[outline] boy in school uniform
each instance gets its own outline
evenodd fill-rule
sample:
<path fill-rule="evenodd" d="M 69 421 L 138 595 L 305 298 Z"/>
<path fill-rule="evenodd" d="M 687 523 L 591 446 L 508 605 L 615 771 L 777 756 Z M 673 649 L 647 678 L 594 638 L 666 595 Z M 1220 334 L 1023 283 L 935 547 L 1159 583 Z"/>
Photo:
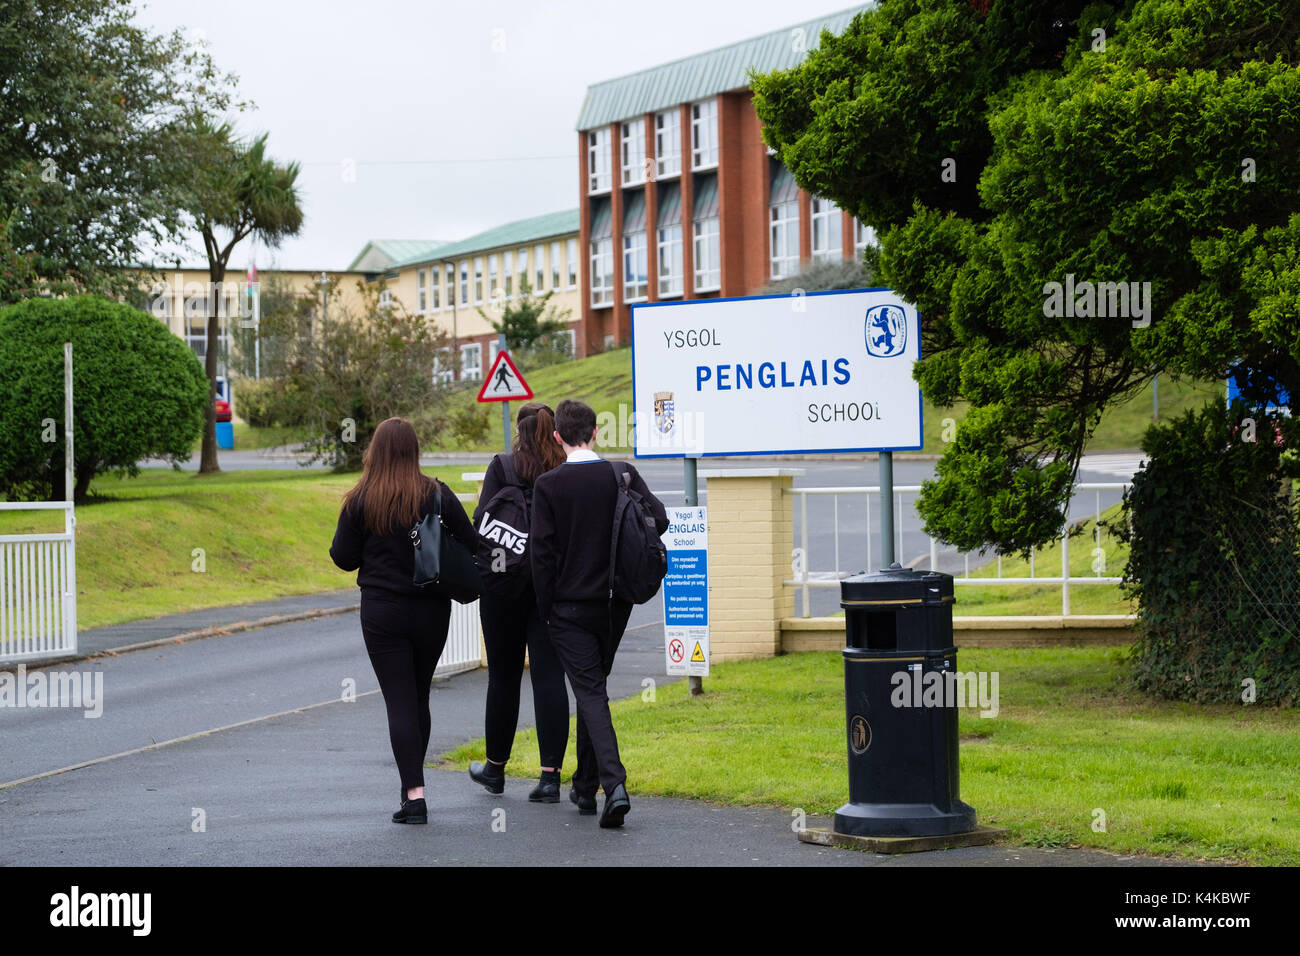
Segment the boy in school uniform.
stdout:
<path fill-rule="evenodd" d="M 612 525 L 618 493 L 618 479 L 611 464 L 595 454 L 596 415 L 587 404 L 566 399 L 555 408 L 555 437 L 566 453 L 566 463 L 540 476 L 534 484 L 530 544 L 532 575 L 541 619 L 547 622 L 551 642 L 570 681 L 577 705 L 577 761 L 570 798 L 584 815 L 595 815 L 597 785 L 605 791 L 605 802 L 600 821 L 601 828 L 620 827 L 630 807 L 625 776 L 609 709 L 606 681 L 633 605 L 611 596 L 609 583 Z M 630 464 L 631 488 L 641 494 L 654 512 L 657 532 L 662 535 L 669 525 L 663 504 L 651 492 Z"/>

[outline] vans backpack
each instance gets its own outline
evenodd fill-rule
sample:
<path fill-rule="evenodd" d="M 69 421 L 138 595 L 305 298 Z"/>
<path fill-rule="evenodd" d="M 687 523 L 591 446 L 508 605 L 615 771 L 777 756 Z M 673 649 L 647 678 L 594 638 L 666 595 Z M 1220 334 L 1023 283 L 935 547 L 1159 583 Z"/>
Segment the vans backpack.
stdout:
<path fill-rule="evenodd" d="M 631 475 L 625 464 L 610 462 L 618 487 L 611 538 L 610 567 L 610 595 L 635 604 L 645 604 L 657 594 L 667 571 L 666 549 L 656 527 L 655 515 L 641 494 L 631 489 Z"/>
<path fill-rule="evenodd" d="M 498 459 L 503 470 L 505 483 L 479 510 L 476 529 L 478 540 L 474 557 L 485 591 L 503 599 L 514 599 L 522 596 L 531 582 L 531 567 L 527 548 L 530 531 L 532 489 L 520 482 L 513 468 L 512 455 L 500 455 Z"/>

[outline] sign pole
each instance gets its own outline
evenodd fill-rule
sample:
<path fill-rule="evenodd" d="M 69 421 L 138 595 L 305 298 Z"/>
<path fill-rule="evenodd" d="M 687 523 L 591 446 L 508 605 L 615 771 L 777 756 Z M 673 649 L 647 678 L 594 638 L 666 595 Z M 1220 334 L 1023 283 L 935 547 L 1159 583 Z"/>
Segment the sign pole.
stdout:
<path fill-rule="evenodd" d="M 64 344 L 65 398 L 64 422 L 65 426 L 65 499 L 69 502 L 74 501 L 75 481 L 73 407 L 73 354 L 71 341 Z"/>
<path fill-rule="evenodd" d="M 686 506 L 698 506 L 698 474 L 697 470 L 698 460 L 697 456 L 687 456 L 683 458 L 685 502 Z M 688 679 L 689 693 L 693 696 L 699 696 L 703 694 L 702 677 L 692 674 Z"/>
<path fill-rule="evenodd" d="M 894 537 L 893 482 L 893 467 L 892 452 L 883 451 L 878 454 L 879 485 L 881 508 L 881 544 L 882 566 L 888 569 L 896 560 Z"/>
<path fill-rule="evenodd" d="M 511 431 L 509 407 L 509 401 L 502 402 L 503 420 L 504 448 L 505 453 L 510 453 L 511 449 Z M 506 337 L 504 333 L 499 333 L 498 338 L 498 342 L 499 352 L 506 352 Z"/>

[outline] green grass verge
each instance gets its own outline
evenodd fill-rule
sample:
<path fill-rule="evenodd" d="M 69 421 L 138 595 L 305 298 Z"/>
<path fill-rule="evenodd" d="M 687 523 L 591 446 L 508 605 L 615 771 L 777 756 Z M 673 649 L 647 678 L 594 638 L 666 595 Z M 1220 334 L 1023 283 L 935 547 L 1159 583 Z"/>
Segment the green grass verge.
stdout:
<path fill-rule="evenodd" d="M 958 668 L 999 674 L 999 714 L 986 720 L 969 708 L 960 714 L 962 798 L 976 808 L 981 823 L 1006 828 L 1012 842 L 1043 847 L 1093 847 L 1122 852 L 1271 865 L 1300 864 L 1300 740 L 1293 715 L 1256 705 L 1203 707 L 1150 700 L 1128 686 L 1124 648 L 1088 647 L 1045 650 L 961 650 Z M 705 695 L 691 699 L 685 680 L 656 688 L 653 702 L 640 696 L 613 703 L 612 710 L 633 797 L 656 795 L 829 814 L 848 799 L 842 657 L 834 653 L 801 653 L 767 660 L 718 664 L 704 681 Z M 532 778 L 539 772 L 535 732 L 517 734 L 509 773 Z M 445 766 L 465 767 L 471 759 L 485 759 L 480 739 L 444 754 Z M 1092 830 L 1097 808 L 1105 812 L 1105 833 Z M 567 781 L 576 761 L 570 744 L 563 773 Z"/>
<path fill-rule="evenodd" d="M 358 477 L 297 469 L 232 471 L 201 477 L 191 472 L 149 469 L 135 478 L 100 477 L 91 484 L 92 501 L 77 508 L 77 558 L 78 624 L 83 629 L 191 610 L 346 588 L 354 584 L 356 574 L 338 571 L 327 554 L 337 522 L 341 497 Z M 2 533 L 62 531 L 61 513 L 0 514 Z M 450 465 L 426 470 L 459 491 L 473 491 L 473 486 L 459 479 L 466 466 Z M 202 549 L 204 572 L 195 571 L 195 549 Z"/>

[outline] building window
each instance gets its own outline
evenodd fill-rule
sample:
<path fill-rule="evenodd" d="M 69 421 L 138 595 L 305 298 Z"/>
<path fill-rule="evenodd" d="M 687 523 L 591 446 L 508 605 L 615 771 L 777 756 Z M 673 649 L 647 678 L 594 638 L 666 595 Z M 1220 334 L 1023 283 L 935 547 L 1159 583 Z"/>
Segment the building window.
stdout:
<path fill-rule="evenodd" d="M 720 289 L 720 250 L 719 219 L 712 217 L 694 221 L 694 239 L 695 291 L 699 292 Z"/>
<path fill-rule="evenodd" d="M 591 302 L 593 306 L 609 304 L 613 302 L 613 242 L 611 237 L 591 241 Z"/>
<path fill-rule="evenodd" d="M 545 245 L 539 244 L 533 247 L 534 270 L 535 278 L 534 289 L 541 292 L 545 287 Z"/>
<path fill-rule="evenodd" d="M 453 264 L 449 263 L 445 266 L 446 280 L 446 308 L 453 309 L 455 305 L 455 268 Z"/>
<path fill-rule="evenodd" d="M 589 193 L 597 193 L 607 191 L 611 188 L 611 160 L 608 128 L 601 128 L 588 132 L 589 170 Z"/>
<path fill-rule="evenodd" d="M 468 305 L 468 260 L 461 260 L 459 265 L 460 271 L 460 292 L 459 301 L 462 306 Z"/>
<path fill-rule="evenodd" d="M 420 269 L 417 273 L 417 290 L 418 314 L 425 314 L 427 307 L 426 276 L 426 270 Z"/>
<path fill-rule="evenodd" d="M 491 254 L 488 258 L 488 298 L 494 300 L 498 296 L 500 289 L 498 282 L 498 258 L 496 254 Z"/>
<path fill-rule="evenodd" d="M 874 229 L 855 219 L 854 222 L 854 247 L 857 258 L 861 258 L 867 246 L 876 244 L 876 235 Z"/>
<path fill-rule="evenodd" d="M 516 253 L 516 263 L 520 284 L 520 292 L 522 296 L 524 286 L 528 281 L 528 252 L 527 248 L 519 248 Z"/>
<path fill-rule="evenodd" d="M 718 164 L 718 150 L 716 100 L 711 99 L 692 104 L 692 169 L 702 169 L 714 167 Z"/>
<path fill-rule="evenodd" d="M 503 279 L 505 297 L 509 299 L 513 298 L 513 266 L 514 258 L 512 253 L 505 251 L 502 255 Z"/>
<path fill-rule="evenodd" d="M 683 258 L 681 225 L 677 225 L 658 228 L 657 262 L 658 266 L 658 294 L 662 297 L 676 296 L 683 294 Z"/>
<path fill-rule="evenodd" d="M 379 295 L 379 307 L 382 309 L 391 309 L 393 305 L 393 295 L 391 289 L 383 289 Z"/>
<path fill-rule="evenodd" d="M 646 177 L 644 121 L 639 118 L 621 124 L 621 159 L 622 181 L 623 185 L 632 185 L 644 182 Z"/>
<path fill-rule="evenodd" d="M 772 279 L 786 278 L 795 275 L 799 268 L 799 209 L 797 201 L 775 203 L 770 206 L 770 275 Z"/>
<path fill-rule="evenodd" d="M 675 176 L 681 172 L 680 110 L 673 109 L 657 113 L 655 117 L 655 145 L 657 172 L 658 177 Z"/>
<path fill-rule="evenodd" d="M 430 288 L 430 311 L 435 312 L 439 311 L 441 307 L 441 267 L 435 266 L 429 270 Z"/>
<path fill-rule="evenodd" d="M 433 379 L 436 384 L 449 384 L 454 381 L 454 365 L 453 356 L 450 349 L 446 349 L 435 356 L 435 362 L 433 372 Z M 454 289 L 454 282 L 450 287 Z"/>
<path fill-rule="evenodd" d="M 815 261 L 840 261 L 843 257 L 842 246 L 841 213 L 838 207 L 829 200 L 813 196 L 811 200 L 812 238 L 812 256 Z"/>
<path fill-rule="evenodd" d="M 641 231 L 624 236 L 623 245 L 624 288 L 623 297 L 625 302 L 644 300 L 648 293 L 648 265 L 646 245 L 646 232 Z"/>
<path fill-rule="evenodd" d="M 482 353 L 481 344 L 474 343 L 460 346 L 461 360 L 461 380 L 482 380 Z"/>
<path fill-rule="evenodd" d="M 475 257 L 474 262 L 474 283 L 475 305 L 480 305 L 483 301 L 483 270 L 484 264 L 483 257 Z"/>
<path fill-rule="evenodd" d="M 558 241 L 550 243 L 550 256 L 551 290 L 557 290 L 561 288 L 561 246 Z"/>
<path fill-rule="evenodd" d="M 575 354 L 575 334 L 573 329 L 568 329 L 552 333 L 550 337 L 553 344 L 560 346 L 571 359 Z"/>
<path fill-rule="evenodd" d="M 566 254 L 567 282 L 568 288 L 576 288 L 578 283 L 578 265 L 577 261 L 578 253 L 578 239 L 571 238 L 566 241 Z"/>

